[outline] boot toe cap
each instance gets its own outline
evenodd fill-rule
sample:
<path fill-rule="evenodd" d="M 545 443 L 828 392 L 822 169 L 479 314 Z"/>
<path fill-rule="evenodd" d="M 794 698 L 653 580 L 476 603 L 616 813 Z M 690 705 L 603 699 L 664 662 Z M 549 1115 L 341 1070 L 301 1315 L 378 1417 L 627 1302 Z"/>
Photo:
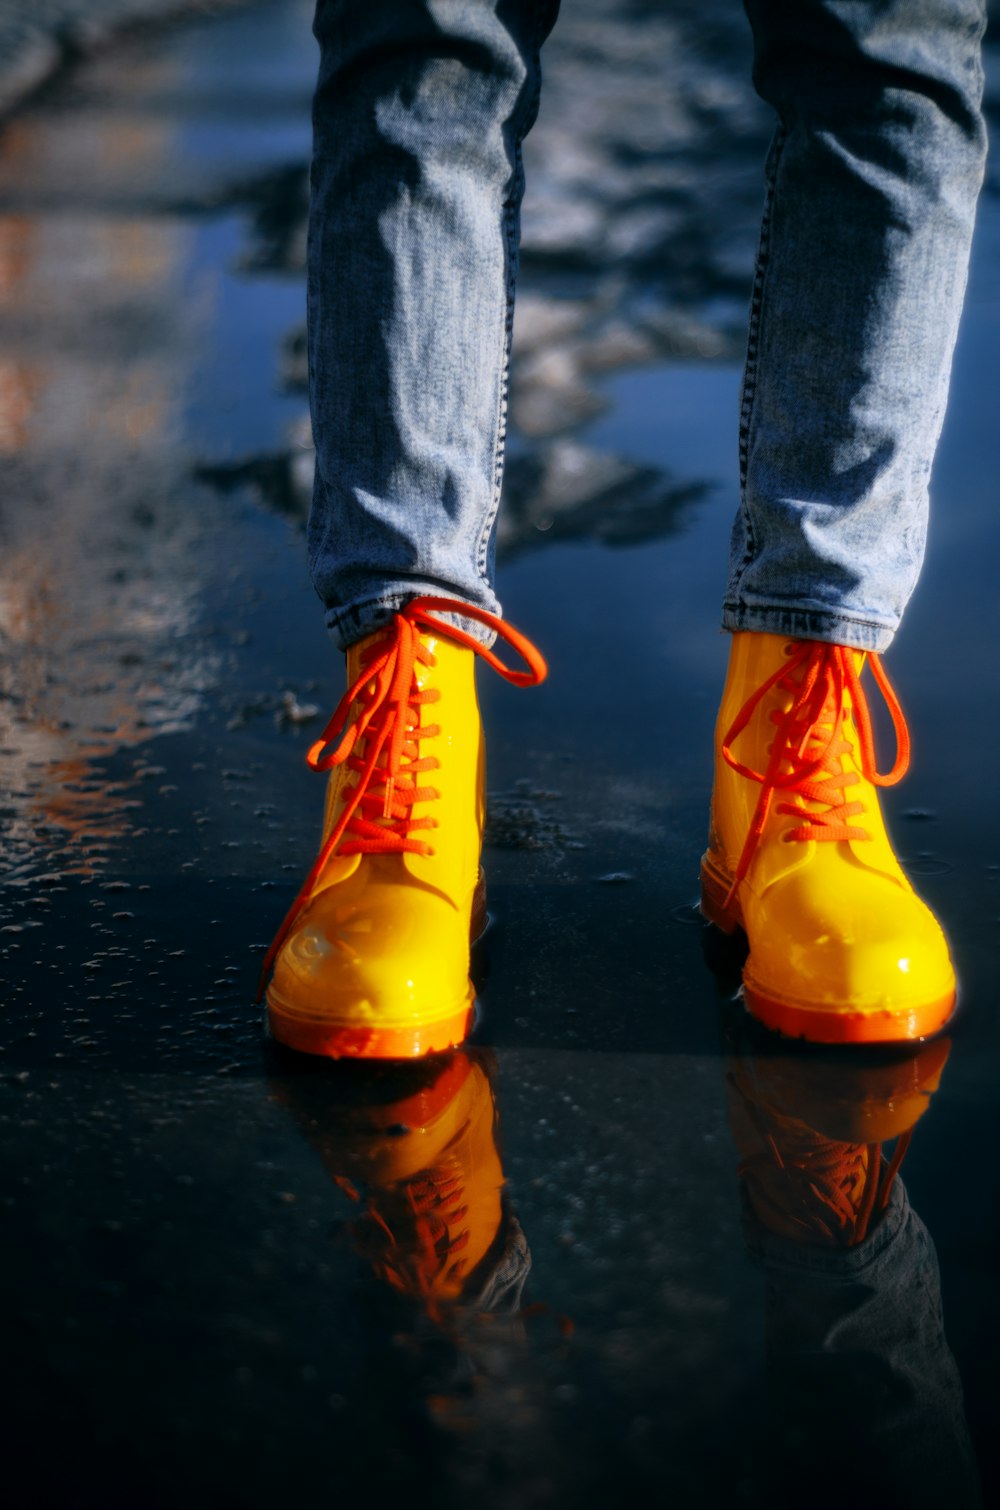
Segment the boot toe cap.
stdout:
<path fill-rule="evenodd" d="M 402 899 L 398 887 L 371 887 L 360 897 L 348 897 L 332 890 L 315 898 L 282 948 L 267 995 L 271 1031 L 283 1042 L 309 1050 L 304 1040 L 327 1034 L 330 1043 L 342 1043 L 341 1053 L 363 1051 L 352 1044 L 367 1044 L 366 1052 L 386 1058 L 445 1047 L 461 1039 L 475 995 L 468 976 L 469 950 L 467 922 L 450 902 L 435 892 L 411 887 Z M 335 1052 L 331 1047 L 318 1047 L 313 1052 Z"/>
<path fill-rule="evenodd" d="M 954 972 L 944 934 L 930 910 L 912 893 L 895 886 L 883 896 L 855 896 L 850 906 L 810 908 L 797 899 L 794 926 L 788 926 L 789 900 L 786 896 L 781 918 L 766 919 L 766 907 L 754 928 L 752 950 L 744 975 L 746 998 L 752 1012 L 773 1027 L 820 1041 L 889 1041 L 922 1037 L 943 1027 L 953 1009 L 956 991 Z"/>

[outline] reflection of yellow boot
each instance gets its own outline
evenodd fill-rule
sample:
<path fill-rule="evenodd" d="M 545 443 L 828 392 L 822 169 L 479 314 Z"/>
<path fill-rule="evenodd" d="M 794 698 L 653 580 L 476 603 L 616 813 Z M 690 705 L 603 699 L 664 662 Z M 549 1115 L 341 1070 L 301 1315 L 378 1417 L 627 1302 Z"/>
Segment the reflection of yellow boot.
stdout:
<path fill-rule="evenodd" d="M 476 653 L 518 686 L 538 683 L 545 675 L 545 663 L 529 642 L 491 615 L 448 599 L 417 598 L 388 626 L 349 650 L 348 691 L 308 760 L 315 769 L 334 768 L 328 791 L 323 846 L 265 962 L 264 976 L 275 966 L 267 998 L 270 1031 L 277 1040 L 300 1051 L 333 1056 L 406 1057 L 441 1049 L 463 1040 L 471 1018 L 473 991 L 469 978 L 469 944 L 486 920 L 480 866 L 484 800 L 483 740 L 474 679 Z M 489 650 L 429 610 L 459 612 L 493 628 L 525 657 L 529 671 L 509 671 Z"/>
<path fill-rule="evenodd" d="M 708 918 L 728 932 L 743 927 L 751 949 L 743 974 L 748 1009 L 770 1028 L 819 1042 L 870 1042 L 915 1039 L 942 1028 L 954 1008 L 955 980 L 944 937 L 933 915 L 914 893 L 894 854 L 880 814 L 876 787 L 900 780 L 908 761 L 908 738 L 900 709 L 876 657 L 869 660 L 893 716 L 898 742 L 897 764 L 887 777 L 876 774 L 869 716 L 858 676 L 865 657 L 840 646 L 757 633 L 734 634 L 729 671 L 717 725 L 717 749 L 710 843 L 702 862 L 702 908 Z"/>
<path fill-rule="evenodd" d="M 913 1129 L 937 1089 L 951 1045 L 941 1037 L 900 1058 L 880 1062 L 808 1057 L 793 1053 L 754 1052 L 745 1040 L 726 1067 L 730 1125 L 741 1160 L 739 1171 L 750 1207 L 765 1228 L 791 1240 L 816 1246 L 845 1247 L 858 1245 L 873 1229 L 886 1206 Z M 896 1147 L 888 1163 L 882 1158 L 882 1145 L 895 1140 Z"/>
<path fill-rule="evenodd" d="M 294 1108 L 333 1179 L 363 1210 L 354 1230 L 358 1245 L 379 1279 L 417 1300 L 438 1320 L 442 1303 L 469 1300 L 487 1309 L 497 1305 L 501 1289 L 509 1305 L 511 1285 L 519 1293 L 530 1263 L 520 1230 L 502 1206 L 503 1173 L 496 1137 L 496 1113 L 491 1081 L 492 1056 L 482 1051 L 460 1051 L 404 1065 L 386 1065 L 376 1076 L 374 1067 L 341 1066 L 337 1074 L 365 1075 L 362 1081 L 295 1076 L 277 1083 L 279 1096 Z"/>
<path fill-rule="evenodd" d="M 390 1136 L 358 1137 L 340 1147 L 345 1174 L 364 1188 L 365 1217 L 356 1230 L 361 1247 L 376 1273 L 392 1287 L 423 1301 L 433 1312 L 441 1302 L 458 1300 L 497 1238 L 501 1226 L 503 1174 L 495 1138 L 495 1110 L 490 1085 L 482 1063 L 459 1054 L 452 1068 L 449 1099 L 440 1101 L 420 1123 L 409 1121 L 405 1136 L 399 1132 L 400 1120 Z M 454 1071 L 467 1070 L 456 1089 Z"/>

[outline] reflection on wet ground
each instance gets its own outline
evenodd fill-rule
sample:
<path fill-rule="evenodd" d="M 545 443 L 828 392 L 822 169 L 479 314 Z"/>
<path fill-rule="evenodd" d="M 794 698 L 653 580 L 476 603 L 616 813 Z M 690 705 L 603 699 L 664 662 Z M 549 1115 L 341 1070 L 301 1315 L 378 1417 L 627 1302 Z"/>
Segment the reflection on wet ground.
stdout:
<path fill-rule="evenodd" d="M 248 1505 L 402 1493 L 415 1504 L 588 1505 L 653 1494 L 680 1504 L 977 1504 L 974 1446 L 988 1504 L 997 1498 L 994 1294 L 998 1201 L 989 1153 L 1000 1057 L 993 1003 L 1000 841 L 992 804 L 990 646 L 997 637 L 994 382 L 1000 306 L 998 202 L 986 197 L 925 579 L 891 659 L 915 731 L 916 770 L 888 807 L 906 862 L 951 933 L 964 987 L 952 1036 L 902 1055 L 807 1052 L 757 1034 L 735 1000 L 739 961 L 711 947 L 692 905 L 708 800 L 710 735 L 724 655 L 716 613 L 734 488 L 737 343 L 767 125 L 747 86 L 741 18 L 724 7 L 629 7 L 579 0 L 556 30 L 531 163 L 504 586 L 506 609 L 550 655 L 552 679 L 529 700 L 483 685 L 491 741 L 491 931 L 477 966 L 482 1015 L 472 1047 L 421 1064 L 378 1070 L 310 1063 L 263 1044 L 252 998 L 261 952 L 312 851 L 321 798 L 300 762 L 310 730 L 343 690 L 305 577 L 300 529 L 310 463 L 301 392 L 302 196 L 313 58 L 308 5 L 283 0 L 116 47 L 65 77 L 0 133 L 0 747 L 5 885 L 0 900 L 3 1274 L 15 1308 L 6 1346 L 8 1427 L 27 1446 L 22 1504 Z"/>

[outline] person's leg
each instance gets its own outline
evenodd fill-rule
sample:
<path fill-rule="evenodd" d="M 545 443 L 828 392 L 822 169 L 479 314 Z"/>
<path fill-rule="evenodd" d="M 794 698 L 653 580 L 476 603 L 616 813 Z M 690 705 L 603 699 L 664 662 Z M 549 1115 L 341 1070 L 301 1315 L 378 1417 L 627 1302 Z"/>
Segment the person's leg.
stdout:
<path fill-rule="evenodd" d="M 493 537 L 502 473 L 510 342 L 523 178 L 521 143 L 537 112 L 540 84 L 539 47 L 554 21 L 559 0 L 320 0 L 314 23 L 322 57 L 315 99 L 308 275 L 310 393 L 316 453 L 314 498 L 309 527 L 310 569 L 333 636 L 342 649 L 391 619 L 392 613 L 419 593 L 453 596 L 495 613 Z M 489 629 L 470 622 L 469 632 L 488 641 Z"/>
<path fill-rule="evenodd" d="M 751 950 L 744 979 L 748 1004 L 770 1027 L 836 1041 L 919 1036 L 942 1025 L 954 1005 L 954 976 L 940 927 L 910 890 L 882 827 L 866 708 L 857 677 L 862 655 L 889 645 L 917 576 L 925 543 L 928 477 L 942 422 L 984 156 L 980 46 L 984 20 L 982 0 L 746 0 L 755 38 L 755 84 L 780 116 L 767 167 L 767 195 L 752 306 L 741 418 L 741 507 L 736 521 L 723 623 L 733 634 L 730 671 L 719 720 L 712 834 L 702 870 L 705 911 L 722 926 L 745 926 Z M 896 709 L 901 748 L 890 781 L 901 777 L 908 757 L 905 727 Z"/>
<path fill-rule="evenodd" d="M 486 921 L 479 857 L 484 813 L 484 758 L 473 670 L 478 655 L 521 686 L 542 680 L 546 668 L 538 652 L 500 620 L 493 588 L 493 539 L 501 479 L 522 170 L 521 143 L 538 109 L 540 45 L 555 18 L 558 0 L 320 0 L 314 24 L 322 56 L 315 102 L 308 294 L 311 405 L 316 449 L 316 480 L 309 529 L 310 566 L 334 641 L 348 652 L 348 691 L 308 760 L 330 774 L 322 848 L 265 961 L 270 1031 L 287 1045 L 312 1053 L 390 1058 L 426 1053 L 462 1041 L 471 1018 L 470 939 Z M 508 672 L 488 649 L 498 633 L 526 656 L 528 672 Z"/>
<path fill-rule="evenodd" d="M 943 418 L 985 152 L 980 41 L 985 20 L 982 0 L 803 0 L 746 0 L 755 38 L 755 86 L 780 117 L 767 166 L 767 194 L 752 304 L 740 434 L 742 501 L 735 528 L 723 622 L 726 629 L 762 631 L 884 652 L 891 641 L 921 565 L 926 529 L 928 479 Z"/>

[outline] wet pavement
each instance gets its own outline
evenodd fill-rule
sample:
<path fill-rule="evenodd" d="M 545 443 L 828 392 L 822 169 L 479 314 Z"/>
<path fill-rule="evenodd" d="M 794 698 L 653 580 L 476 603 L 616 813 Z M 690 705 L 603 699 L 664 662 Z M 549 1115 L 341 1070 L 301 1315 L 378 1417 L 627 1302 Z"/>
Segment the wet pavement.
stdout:
<path fill-rule="evenodd" d="M 502 589 L 506 611 L 549 655 L 551 679 L 536 693 L 482 683 L 490 746 L 490 935 L 476 963 L 482 1012 L 471 1050 L 382 1073 L 298 1061 L 264 1046 L 253 996 L 262 952 L 315 846 L 323 784 L 302 766 L 305 744 L 343 688 L 305 572 L 302 528 L 311 462 L 301 386 L 303 211 L 313 53 L 308 5 L 276 0 L 121 42 L 62 74 L 0 133 L 0 741 L 4 883 L 0 904 L 0 1260 L 9 1302 L 4 1419 L 21 1467 L 13 1504 L 250 1506 L 402 1492 L 410 1503 L 577 1507 L 654 1494 L 681 1504 L 932 1504 L 976 1504 L 965 1426 L 995 1504 L 997 1176 L 990 1154 L 1000 1058 L 994 979 L 1000 903 L 1000 834 L 994 788 L 997 511 L 1000 210 L 992 169 L 939 465 L 928 567 L 889 660 L 915 737 L 914 771 L 885 801 L 902 856 L 951 935 L 963 986 L 951 1038 L 910 1056 L 812 1054 L 757 1037 L 734 1002 L 739 962 L 716 948 L 693 909 L 709 794 L 711 729 L 727 649 L 717 626 L 734 481 L 738 352 L 768 120 L 748 89 L 742 22 L 725 7 L 636 7 L 626 27 L 611 0 L 569 6 L 549 45 L 546 95 L 531 149 Z M 833 1158 L 865 1184 L 895 1241 L 861 1273 L 795 1265 L 786 1249 L 749 1252 L 775 1146 L 796 1169 Z M 912 1134 L 900 1180 L 871 1181 L 878 1150 Z M 828 1241 L 848 1219 L 826 1208 L 813 1213 Z"/>

